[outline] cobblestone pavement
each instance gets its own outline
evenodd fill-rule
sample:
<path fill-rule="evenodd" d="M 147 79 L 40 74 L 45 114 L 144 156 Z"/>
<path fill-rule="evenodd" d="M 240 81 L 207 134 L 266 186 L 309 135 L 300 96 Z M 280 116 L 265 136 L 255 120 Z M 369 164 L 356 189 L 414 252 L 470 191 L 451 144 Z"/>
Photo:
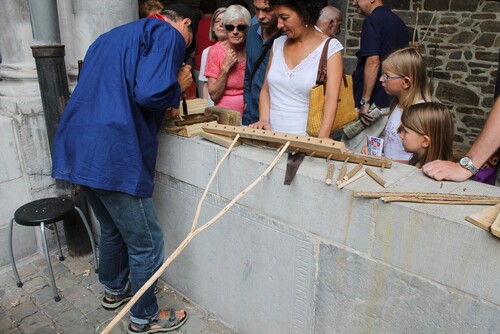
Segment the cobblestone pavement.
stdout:
<path fill-rule="evenodd" d="M 61 297 L 60 302 L 55 302 L 48 274 L 46 262 L 42 255 L 38 255 L 31 259 L 26 259 L 17 264 L 23 286 L 18 288 L 10 265 L 0 269 L 0 334 L 45 334 L 60 333 L 83 334 L 100 333 L 122 308 L 110 312 L 100 306 L 103 290 L 93 269 L 91 256 L 76 258 L 67 257 L 64 261 L 60 262 L 57 255 L 53 252 L 51 259 L 57 286 Z M 160 291 L 157 295 L 160 308 L 182 308 L 188 312 L 189 317 L 185 325 L 178 330 L 168 333 L 181 334 L 236 334 L 236 332 L 226 327 L 212 315 L 197 307 L 168 287 L 162 281 L 158 285 Z M 129 322 L 127 316 L 112 330 L 112 334 L 125 333 Z M 63 250 L 64 255 L 68 252 Z"/>

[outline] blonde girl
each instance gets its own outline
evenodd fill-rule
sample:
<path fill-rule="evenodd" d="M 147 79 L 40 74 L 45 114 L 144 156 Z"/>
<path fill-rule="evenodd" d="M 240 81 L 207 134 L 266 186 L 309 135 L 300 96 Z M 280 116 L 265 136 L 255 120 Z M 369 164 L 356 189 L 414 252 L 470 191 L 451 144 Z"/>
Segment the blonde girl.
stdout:
<path fill-rule="evenodd" d="M 409 164 L 420 168 L 427 163 L 436 160 L 453 160 L 453 153 L 452 149 L 454 134 L 454 127 L 452 115 L 447 107 L 438 103 L 431 102 L 427 102 L 410 106 L 403 114 L 401 119 L 400 136 L 404 149 L 412 155 Z"/>
<path fill-rule="evenodd" d="M 425 62 L 423 58 L 417 50 L 413 47 L 406 47 L 395 51 L 388 55 L 382 64 L 382 72 L 379 79 L 387 94 L 393 97 L 389 108 L 390 114 L 386 125 L 381 135 L 384 139 L 384 153 L 385 157 L 399 162 L 408 163 L 412 155 L 406 152 L 403 147 L 398 131 L 401 121 L 401 117 L 408 108 L 414 104 L 431 100 Z M 362 153 L 367 154 L 366 146 L 362 148 Z"/>

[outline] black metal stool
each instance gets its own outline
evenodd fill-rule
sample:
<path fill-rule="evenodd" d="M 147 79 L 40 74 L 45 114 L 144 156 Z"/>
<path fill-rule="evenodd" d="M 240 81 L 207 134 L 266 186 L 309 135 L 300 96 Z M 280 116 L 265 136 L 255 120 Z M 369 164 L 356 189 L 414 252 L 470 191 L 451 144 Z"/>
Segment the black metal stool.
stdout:
<path fill-rule="evenodd" d="M 74 203 L 71 199 L 60 197 L 52 197 L 33 201 L 24 205 L 17 209 L 10 223 L 10 229 L 9 248 L 12 265 L 18 287 L 22 287 L 23 283 L 21 281 L 17 270 L 13 253 L 12 241 L 13 235 L 13 229 L 14 221 L 21 225 L 28 226 L 40 226 L 44 253 L 48 266 L 55 301 L 60 301 L 51 264 L 47 242 L 45 229 L 46 225 L 53 224 L 59 248 L 59 260 L 62 261 L 64 260 L 62 253 L 61 245 L 58 233 L 56 222 L 63 220 L 73 210 L 77 210 L 85 226 L 90 239 L 95 262 L 95 270 L 97 273 L 98 263 L 94 240 L 90 227 L 86 218 L 83 213 Z"/>

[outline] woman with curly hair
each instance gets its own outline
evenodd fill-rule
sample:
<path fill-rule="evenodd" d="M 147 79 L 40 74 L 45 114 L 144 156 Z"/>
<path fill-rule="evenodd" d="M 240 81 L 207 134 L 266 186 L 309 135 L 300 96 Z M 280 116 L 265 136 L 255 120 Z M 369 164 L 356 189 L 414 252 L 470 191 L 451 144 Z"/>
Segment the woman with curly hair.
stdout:
<path fill-rule="evenodd" d="M 314 27 L 320 13 L 323 3 L 317 0 L 310 1 L 292 0 L 270 0 L 270 4 L 278 18 L 278 28 L 282 30 L 284 35 L 276 39 L 271 50 L 266 77 L 260 94 L 259 113 L 259 121 L 251 125 L 252 128 L 272 130 L 302 135 L 306 135 L 306 128 L 308 116 L 310 90 L 316 83 L 317 71 L 324 44 L 329 38 Z M 323 138 L 329 138 L 336 111 L 341 79 L 343 71 L 343 64 L 341 51 L 343 47 L 338 40 L 332 39 L 328 45 L 327 60 L 327 79 L 323 120 L 318 137 Z"/>

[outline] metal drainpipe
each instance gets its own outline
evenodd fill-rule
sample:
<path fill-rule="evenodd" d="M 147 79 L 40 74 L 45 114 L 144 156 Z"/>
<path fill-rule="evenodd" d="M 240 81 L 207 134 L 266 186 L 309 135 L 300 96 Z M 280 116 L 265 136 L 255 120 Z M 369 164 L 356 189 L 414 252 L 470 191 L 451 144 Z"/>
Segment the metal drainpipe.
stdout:
<path fill-rule="evenodd" d="M 65 53 L 64 46 L 61 42 L 56 0 L 28 0 L 33 36 L 35 45 L 31 47 L 37 70 L 38 77 L 50 151 L 52 153 L 54 137 L 62 114 L 69 99 L 69 89 L 66 68 L 64 59 Z M 71 256 L 80 256 L 91 253 L 91 245 L 83 223 L 75 210 L 71 216 L 64 219 L 64 228 L 68 250 Z M 56 188 L 61 195 L 72 199 L 82 210 L 88 216 L 86 200 L 80 192 L 70 182 L 56 180 Z"/>
<path fill-rule="evenodd" d="M 47 130 L 50 152 L 52 152 L 54 135 L 60 118 L 69 98 L 69 93 L 68 82 L 64 58 L 65 54 L 64 47 L 61 43 L 56 0 L 28 0 L 34 41 L 35 45 L 31 47 L 37 70 L 42 102 Z"/>

